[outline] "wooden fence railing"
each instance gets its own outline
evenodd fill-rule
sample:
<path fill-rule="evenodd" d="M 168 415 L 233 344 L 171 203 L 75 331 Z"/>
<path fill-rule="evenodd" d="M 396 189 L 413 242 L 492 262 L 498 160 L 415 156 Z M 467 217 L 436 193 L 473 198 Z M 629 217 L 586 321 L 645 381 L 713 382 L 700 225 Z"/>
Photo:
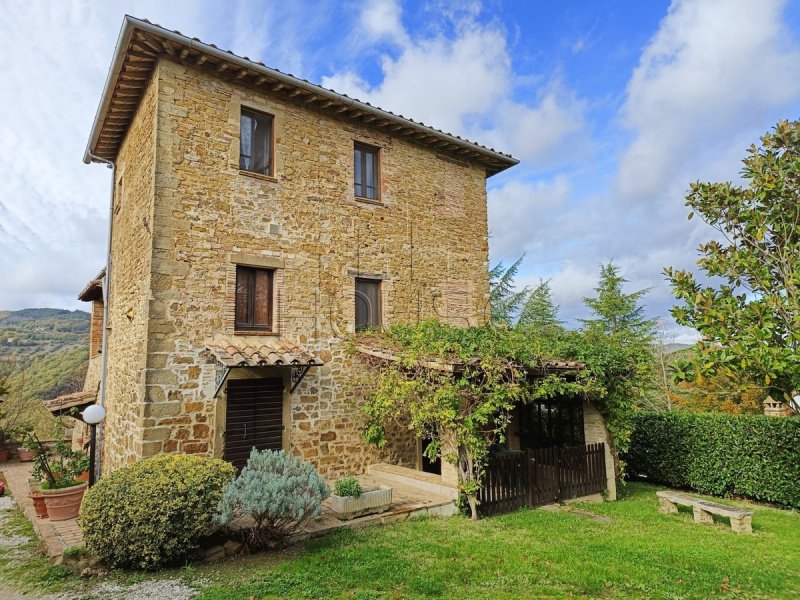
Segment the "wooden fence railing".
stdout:
<path fill-rule="evenodd" d="M 487 466 L 483 486 L 478 496 L 480 512 L 484 515 L 492 515 L 511 511 L 521 507 L 532 507 L 601 492 L 606 489 L 605 448 L 603 442 L 577 446 L 544 448 L 510 453 L 493 457 Z"/>

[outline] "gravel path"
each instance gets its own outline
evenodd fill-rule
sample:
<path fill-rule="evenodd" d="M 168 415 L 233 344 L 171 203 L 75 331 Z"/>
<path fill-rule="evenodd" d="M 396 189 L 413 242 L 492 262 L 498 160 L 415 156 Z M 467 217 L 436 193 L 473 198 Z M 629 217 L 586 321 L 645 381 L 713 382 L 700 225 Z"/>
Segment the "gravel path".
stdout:
<path fill-rule="evenodd" d="M 120 600 L 191 600 L 197 592 L 178 579 L 155 579 L 140 582 L 132 585 L 124 585 L 116 583 L 100 581 L 89 589 L 74 593 L 52 595 L 30 594 L 23 594 L 0 583 L 0 600 L 73 600 L 77 599 Z M 2 525 L 8 518 L 10 513 L 15 507 L 15 502 L 11 496 L 1 496 L 0 501 L 0 548 L 11 549 L 22 546 L 30 541 L 28 537 L 16 535 L 7 535 L 2 532 Z M 24 557 L 20 552 L 20 557 L 23 561 Z"/>

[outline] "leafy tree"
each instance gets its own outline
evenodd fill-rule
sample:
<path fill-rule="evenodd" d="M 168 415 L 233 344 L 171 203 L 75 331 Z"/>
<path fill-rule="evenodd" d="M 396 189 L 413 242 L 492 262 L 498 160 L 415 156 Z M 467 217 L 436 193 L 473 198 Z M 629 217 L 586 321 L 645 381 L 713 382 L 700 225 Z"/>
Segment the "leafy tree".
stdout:
<path fill-rule="evenodd" d="M 763 402 L 766 395 L 763 389 L 752 385 L 746 387 L 724 375 L 717 375 L 710 378 L 700 377 L 691 382 L 685 381 L 681 382 L 672 396 L 676 408 L 682 411 L 705 413 L 711 412 L 733 414 L 761 414 L 763 410 Z"/>
<path fill-rule="evenodd" d="M 506 324 L 510 325 L 524 303 L 529 292 L 527 286 L 521 290 L 516 290 L 514 280 L 524 258 L 524 254 L 507 268 L 500 262 L 489 271 L 490 291 L 491 321 L 498 324 Z"/>
<path fill-rule="evenodd" d="M 696 214 L 721 234 L 722 241 L 713 240 L 699 246 L 698 267 L 709 277 L 723 280 L 720 284 L 702 283 L 690 272 L 668 268 L 664 269 L 676 297 L 684 305 L 673 308 L 672 313 L 678 323 L 698 329 L 702 336 L 696 347 L 697 358 L 682 365 L 678 378 L 690 380 L 721 375 L 735 379 L 743 385 L 756 384 L 764 387 L 773 397 L 782 398 L 790 405 L 793 392 L 800 388 L 800 222 L 800 121 L 783 121 L 761 138 L 761 146 L 750 146 L 741 171 L 745 186 L 728 183 L 693 183 L 686 201 L 690 219 Z"/>
<path fill-rule="evenodd" d="M 554 334 L 562 329 L 563 322 L 558 319 L 558 313 L 559 307 L 553 303 L 549 282 L 545 280 L 540 280 L 539 284 L 530 292 L 524 304 L 516 326 L 533 329 L 543 334 Z"/>

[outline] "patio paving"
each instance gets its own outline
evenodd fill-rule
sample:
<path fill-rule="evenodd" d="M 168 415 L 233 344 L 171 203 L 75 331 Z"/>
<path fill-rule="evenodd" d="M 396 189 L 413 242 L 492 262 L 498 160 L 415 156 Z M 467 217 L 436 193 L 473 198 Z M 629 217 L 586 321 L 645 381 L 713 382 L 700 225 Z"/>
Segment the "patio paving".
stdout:
<path fill-rule="evenodd" d="M 338 520 L 332 511 L 330 498 L 323 502 L 321 515 L 292 537 L 293 543 L 323 535 L 329 531 L 343 527 L 357 528 L 373 524 L 386 524 L 423 516 L 449 516 L 455 514 L 456 510 L 451 497 L 433 493 L 426 489 L 420 489 L 413 480 L 403 481 L 401 477 L 381 477 L 380 473 L 362 475 L 358 477 L 363 488 L 382 484 L 392 487 L 392 506 L 384 513 L 364 516 L 347 521 Z M 9 490 L 45 544 L 48 556 L 57 563 L 66 548 L 83 545 L 82 535 L 76 519 L 54 522 L 47 518 L 37 518 L 29 494 L 28 480 L 32 470 L 32 464 L 12 461 L 2 465 L 1 469 L 7 481 Z M 408 469 L 402 471 L 409 474 L 413 478 L 423 477 Z"/>

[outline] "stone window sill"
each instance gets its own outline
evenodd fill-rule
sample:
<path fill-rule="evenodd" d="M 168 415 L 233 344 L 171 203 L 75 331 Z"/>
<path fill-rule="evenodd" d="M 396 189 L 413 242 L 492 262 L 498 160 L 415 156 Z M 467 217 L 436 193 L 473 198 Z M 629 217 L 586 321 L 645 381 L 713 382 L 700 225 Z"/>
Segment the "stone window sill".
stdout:
<path fill-rule="evenodd" d="M 373 199 L 362 197 L 357 196 L 354 198 L 356 202 L 373 205 L 380 206 L 384 206 L 384 203 L 379 199 Z"/>
<path fill-rule="evenodd" d="M 266 175 L 242 169 L 239 169 L 239 174 L 245 176 L 260 180 L 274 183 L 278 183 L 280 181 L 275 177 L 270 175 Z"/>
<path fill-rule="evenodd" d="M 246 330 L 235 330 L 232 335 L 243 336 L 278 336 L 279 334 L 278 332 L 274 331 L 247 330 Z"/>

